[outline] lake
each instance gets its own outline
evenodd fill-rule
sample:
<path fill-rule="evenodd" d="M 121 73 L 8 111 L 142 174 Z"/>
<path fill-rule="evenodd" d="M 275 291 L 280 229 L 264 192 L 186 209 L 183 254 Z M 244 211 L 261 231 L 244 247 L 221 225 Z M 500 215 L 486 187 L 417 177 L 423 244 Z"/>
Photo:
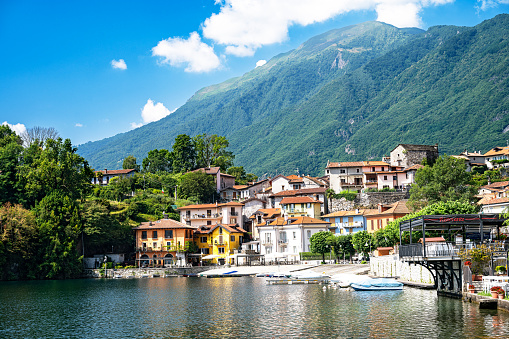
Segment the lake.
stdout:
<path fill-rule="evenodd" d="M 97 279 L 61 281 L 0 282 L 0 338 L 217 338 L 221 337 L 252 338 L 404 338 L 464 338 L 509 337 L 509 312 L 480 310 L 477 305 L 437 296 L 435 291 L 406 288 L 402 291 L 356 292 L 330 288 L 324 291 L 321 285 L 267 285 L 263 278 L 248 277 L 215 279 L 174 277 L 166 278 L 111 280 Z"/>

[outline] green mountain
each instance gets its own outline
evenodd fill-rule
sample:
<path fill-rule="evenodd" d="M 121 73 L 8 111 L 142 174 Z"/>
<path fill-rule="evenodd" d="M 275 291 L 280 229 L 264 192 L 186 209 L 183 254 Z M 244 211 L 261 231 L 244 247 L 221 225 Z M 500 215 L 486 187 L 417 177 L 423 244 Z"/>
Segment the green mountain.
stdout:
<path fill-rule="evenodd" d="M 398 143 L 439 144 L 440 152 L 451 154 L 467 149 L 485 151 L 497 145 L 505 145 L 509 129 L 509 15 L 503 14 L 473 27 L 437 26 L 424 31 L 417 29 L 400 29 L 378 22 L 369 22 L 330 31 L 310 39 L 294 50 L 274 57 L 268 63 L 241 76 L 200 90 L 174 113 L 165 118 L 129 132 L 79 146 L 79 152 L 96 168 L 120 168 L 125 155 L 133 154 L 141 161 L 152 148 L 170 148 L 176 136 L 182 133 L 193 135 L 203 133 L 225 135 L 230 141 L 231 149 L 236 155 L 235 163 L 257 174 L 280 172 L 291 174 L 298 168 L 301 173 L 320 175 L 328 161 L 346 161 L 376 159 L 389 153 Z"/>

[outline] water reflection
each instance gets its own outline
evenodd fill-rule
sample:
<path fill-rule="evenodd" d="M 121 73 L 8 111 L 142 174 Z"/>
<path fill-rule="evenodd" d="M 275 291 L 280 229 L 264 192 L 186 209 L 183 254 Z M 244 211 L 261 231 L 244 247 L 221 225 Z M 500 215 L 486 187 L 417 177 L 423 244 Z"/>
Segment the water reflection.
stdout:
<path fill-rule="evenodd" d="M 161 278 L 157 279 L 59 281 L 0 283 L 0 337 L 4 338 L 112 338 L 239 337 L 262 338 L 275 337 L 338 338 L 464 338 L 509 337 L 509 313 L 479 310 L 477 305 L 446 298 L 437 298 L 436 292 L 412 289 L 387 292 L 350 292 L 339 289 L 324 289 L 318 285 L 266 285 L 263 279 L 252 278 L 205 279 L 201 278 Z"/>

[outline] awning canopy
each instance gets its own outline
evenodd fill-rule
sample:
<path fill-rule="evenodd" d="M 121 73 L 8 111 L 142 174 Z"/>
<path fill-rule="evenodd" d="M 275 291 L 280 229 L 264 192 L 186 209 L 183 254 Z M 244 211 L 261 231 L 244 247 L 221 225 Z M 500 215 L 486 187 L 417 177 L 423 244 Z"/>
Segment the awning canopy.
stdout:
<path fill-rule="evenodd" d="M 208 260 L 216 258 L 218 258 L 221 256 L 219 255 L 208 255 L 204 257 L 201 258 L 204 260 Z"/>

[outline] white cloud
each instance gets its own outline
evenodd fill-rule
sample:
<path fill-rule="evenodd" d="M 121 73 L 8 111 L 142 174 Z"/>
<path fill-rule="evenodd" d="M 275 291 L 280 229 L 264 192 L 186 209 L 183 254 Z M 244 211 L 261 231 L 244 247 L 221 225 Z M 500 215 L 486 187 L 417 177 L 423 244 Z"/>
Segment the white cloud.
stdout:
<path fill-rule="evenodd" d="M 166 108 L 161 102 L 153 104 L 155 103 L 150 99 L 148 99 L 147 102 L 143 108 L 141 113 L 142 117 L 144 123 L 147 123 L 159 120 L 174 112 L 175 110 L 171 111 Z"/>
<path fill-rule="evenodd" d="M 500 4 L 509 4 L 509 0 L 476 0 L 478 1 L 476 2 L 481 4 L 475 7 L 479 10 L 480 10 L 484 11 L 490 8 L 494 8 L 498 6 Z"/>
<path fill-rule="evenodd" d="M 259 67 L 264 65 L 268 62 L 265 60 L 258 60 L 260 61 L 256 62 L 256 67 Z"/>
<path fill-rule="evenodd" d="M 6 125 L 18 135 L 20 135 L 24 132 L 26 131 L 26 126 L 23 124 L 19 123 L 15 124 L 11 124 L 6 121 L 2 123 L 2 125 Z"/>
<path fill-rule="evenodd" d="M 400 27 L 421 27 L 422 23 L 419 13 L 424 8 L 454 2 L 454 0 L 347 0 L 343 1 L 331 0 L 226 0 L 215 2 L 221 4 L 220 12 L 206 19 L 203 25 L 203 33 L 204 37 L 226 46 L 226 53 L 238 56 L 252 56 L 257 49 L 264 45 L 282 42 L 288 38 L 288 28 L 293 25 L 307 26 L 314 23 L 323 22 L 339 15 L 358 10 L 375 10 L 379 16 L 377 20 Z M 482 0 L 486 1 L 497 1 L 495 0 Z"/>
<path fill-rule="evenodd" d="M 214 52 L 213 47 L 212 47 L 201 41 L 201 39 L 197 32 L 191 32 L 189 39 L 175 38 L 170 38 L 160 41 L 157 46 L 152 48 L 152 55 L 162 57 L 161 63 L 179 67 L 186 65 L 185 71 L 198 73 L 211 71 L 220 67 L 220 60 Z"/>
<path fill-rule="evenodd" d="M 82 127 L 84 126 L 80 123 L 76 123 L 75 126 L 76 127 Z"/>
<path fill-rule="evenodd" d="M 115 69 L 127 70 L 127 66 L 124 60 L 122 59 L 117 60 L 112 60 L 111 62 L 111 66 Z"/>
<path fill-rule="evenodd" d="M 131 124 L 131 128 L 134 129 L 138 128 L 144 125 L 142 124 L 144 123 L 138 123 L 132 122 Z"/>

